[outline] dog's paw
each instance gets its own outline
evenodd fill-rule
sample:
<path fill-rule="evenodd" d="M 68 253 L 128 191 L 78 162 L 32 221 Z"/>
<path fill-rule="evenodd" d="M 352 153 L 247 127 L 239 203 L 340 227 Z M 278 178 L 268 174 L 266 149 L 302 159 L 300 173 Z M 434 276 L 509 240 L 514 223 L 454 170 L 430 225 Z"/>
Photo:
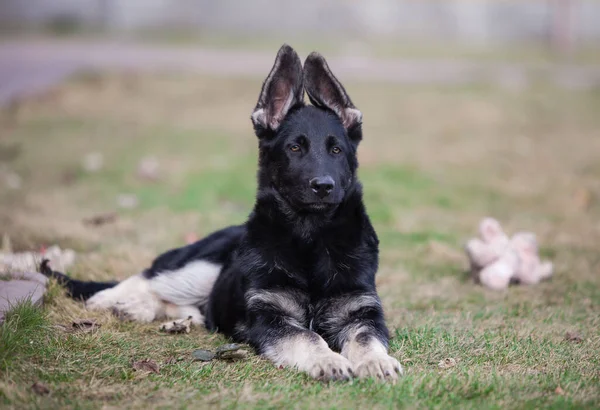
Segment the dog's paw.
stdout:
<path fill-rule="evenodd" d="M 326 355 L 314 358 L 314 362 L 308 366 L 307 371 L 310 376 L 316 379 L 325 381 L 330 380 L 348 380 L 353 377 L 352 363 L 340 354 L 333 352 L 331 352 Z"/>
<path fill-rule="evenodd" d="M 372 377 L 381 381 L 389 381 L 393 383 L 397 381 L 399 375 L 403 375 L 403 369 L 398 360 L 386 354 L 380 353 L 369 354 L 356 363 L 354 365 L 354 374 L 359 378 L 365 378 Z"/>

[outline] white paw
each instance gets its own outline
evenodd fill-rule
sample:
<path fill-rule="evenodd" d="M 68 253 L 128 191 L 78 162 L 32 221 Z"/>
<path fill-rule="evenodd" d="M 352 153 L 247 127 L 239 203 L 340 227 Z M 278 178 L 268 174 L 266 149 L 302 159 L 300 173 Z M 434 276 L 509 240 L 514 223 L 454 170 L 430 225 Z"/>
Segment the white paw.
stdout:
<path fill-rule="evenodd" d="M 153 322 L 157 316 L 157 312 L 159 308 L 154 300 L 150 299 L 142 300 L 135 298 L 128 299 L 117 302 L 112 308 L 115 313 L 120 317 L 126 320 L 130 320 L 145 323 Z"/>
<path fill-rule="evenodd" d="M 384 353 L 370 353 L 354 364 L 354 373 L 357 378 L 365 378 L 372 377 L 381 381 L 386 381 L 397 382 L 398 376 L 403 374 L 403 370 L 398 360 Z"/>
<path fill-rule="evenodd" d="M 349 360 L 337 353 L 333 352 L 330 352 L 325 355 L 315 357 L 312 363 L 305 367 L 307 372 L 313 378 L 321 380 L 349 380 L 353 375 L 352 365 Z"/>
<path fill-rule="evenodd" d="M 191 326 L 192 322 L 192 318 L 191 316 L 186 319 L 180 319 L 163 323 L 160 327 L 159 330 L 163 331 L 167 333 L 175 334 L 184 333 L 190 333 Z"/>

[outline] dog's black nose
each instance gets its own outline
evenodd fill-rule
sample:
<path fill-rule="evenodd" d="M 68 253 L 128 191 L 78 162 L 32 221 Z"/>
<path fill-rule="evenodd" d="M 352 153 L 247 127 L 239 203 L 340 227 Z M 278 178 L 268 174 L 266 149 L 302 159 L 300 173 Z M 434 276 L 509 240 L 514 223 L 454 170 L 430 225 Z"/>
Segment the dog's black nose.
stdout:
<path fill-rule="evenodd" d="M 328 176 L 322 177 L 315 177 L 309 181 L 311 189 L 321 198 L 323 198 L 330 194 L 334 187 L 335 183 L 332 177 Z"/>

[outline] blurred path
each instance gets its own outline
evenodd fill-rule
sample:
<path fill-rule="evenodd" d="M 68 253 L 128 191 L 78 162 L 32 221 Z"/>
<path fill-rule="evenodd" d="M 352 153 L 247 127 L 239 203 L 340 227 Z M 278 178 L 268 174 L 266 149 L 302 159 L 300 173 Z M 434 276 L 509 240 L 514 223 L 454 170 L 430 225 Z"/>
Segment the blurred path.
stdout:
<path fill-rule="evenodd" d="M 58 82 L 77 71 L 87 69 L 105 69 L 118 70 L 127 69 L 148 71 L 181 70 L 214 75 L 235 76 L 265 76 L 270 68 L 277 50 L 270 52 L 207 49 L 190 46 L 179 47 L 150 45 L 120 41 L 54 40 L 8 40 L 0 43 L 0 105 L 29 94 L 38 92 Z M 562 87 L 583 88 L 600 85 L 600 65 L 527 64 L 460 60 L 380 60 L 367 57 L 331 57 L 328 61 L 336 73 L 345 80 L 368 80 L 407 83 L 451 84 L 492 83 L 505 87 L 518 89 L 526 85 L 533 79 L 538 79 L 542 76 Z"/>

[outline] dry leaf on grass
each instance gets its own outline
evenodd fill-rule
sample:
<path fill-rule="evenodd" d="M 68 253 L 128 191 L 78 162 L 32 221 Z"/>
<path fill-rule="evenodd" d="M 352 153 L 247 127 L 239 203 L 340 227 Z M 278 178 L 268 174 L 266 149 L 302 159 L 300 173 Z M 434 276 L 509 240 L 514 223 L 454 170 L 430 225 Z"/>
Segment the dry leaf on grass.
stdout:
<path fill-rule="evenodd" d="M 113 212 L 114 213 L 108 213 L 96 215 L 88 218 L 83 219 L 83 224 L 91 226 L 100 226 L 111 223 L 115 222 L 117 219 L 117 214 Z"/>
<path fill-rule="evenodd" d="M 183 359 L 184 358 L 180 357 L 171 356 L 165 360 L 164 364 L 166 365 L 170 365 L 174 364 L 183 360 Z"/>
<path fill-rule="evenodd" d="M 556 393 L 554 394 L 561 395 L 565 395 L 565 391 L 559 386 L 557 386 L 554 392 Z"/>
<path fill-rule="evenodd" d="M 83 333 L 87 333 L 92 332 L 100 328 L 101 324 L 97 323 L 95 319 L 78 319 L 72 322 L 72 328 L 74 331 L 78 331 Z"/>
<path fill-rule="evenodd" d="M 159 330 L 169 334 L 173 334 L 190 333 L 192 322 L 192 317 L 190 316 L 186 319 L 182 319 L 170 322 L 163 323 L 159 329 Z"/>
<path fill-rule="evenodd" d="M 579 332 L 575 331 L 567 331 L 565 335 L 565 340 L 571 342 L 577 343 L 581 343 L 583 341 L 583 337 L 582 336 Z"/>
<path fill-rule="evenodd" d="M 241 349 L 243 346 L 239 344 L 227 344 L 220 346 L 216 349 L 215 355 L 216 359 L 225 360 L 238 360 L 245 359 L 248 355 L 248 351 Z"/>
<path fill-rule="evenodd" d="M 50 392 L 49 388 L 43 384 L 39 382 L 35 382 L 31 387 L 32 391 L 38 395 L 48 395 Z"/>
<path fill-rule="evenodd" d="M 212 361 L 213 359 L 230 361 L 241 360 L 246 359 L 250 353 L 246 350 L 242 349 L 243 345 L 237 344 L 226 344 L 218 347 L 215 352 L 209 351 L 211 350 L 198 349 L 192 352 L 192 356 L 197 360 L 207 362 Z"/>
<path fill-rule="evenodd" d="M 455 367 L 457 362 L 454 358 L 446 358 L 438 363 L 438 367 L 441 369 L 445 369 Z"/>
<path fill-rule="evenodd" d="M 145 371 L 155 373 L 155 374 L 159 374 L 159 366 L 153 361 L 149 359 L 143 359 L 145 360 L 138 361 L 133 363 L 132 366 L 134 370 L 139 371 Z"/>
<path fill-rule="evenodd" d="M 230 361 L 243 360 L 247 358 L 249 354 L 248 350 L 243 349 L 239 349 L 239 350 L 223 352 L 217 356 L 217 359 Z"/>

